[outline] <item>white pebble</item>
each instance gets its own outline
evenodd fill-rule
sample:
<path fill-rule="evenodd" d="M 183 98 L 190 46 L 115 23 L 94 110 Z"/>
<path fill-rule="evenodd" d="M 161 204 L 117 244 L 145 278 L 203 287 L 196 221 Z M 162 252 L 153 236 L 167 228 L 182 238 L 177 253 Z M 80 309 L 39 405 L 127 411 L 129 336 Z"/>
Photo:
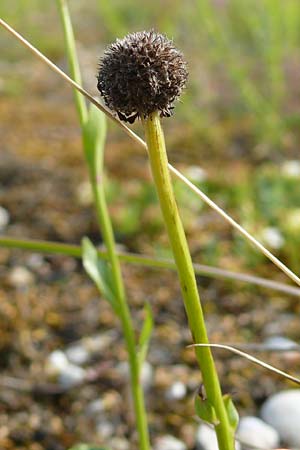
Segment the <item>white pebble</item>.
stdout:
<path fill-rule="evenodd" d="M 294 346 L 295 349 L 299 349 L 299 345 L 295 342 L 287 338 L 280 336 L 272 336 L 264 340 L 264 345 L 266 349 L 283 350 L 292 350 Z"/>
<path fill-rule="evenodd" d="M 4 231 L 9 223 L 10 219 L 10 217 L 9 213 L 4 207 L 0 206 L 0 232 Z"/>
<path fill-rule="evenodd" d="M 251 416 L 247 416 L 240 419 L 237 435 L 240 440 L 244 450 L 248 450 L 254 446 L 260 448 L 275 449 L 279 444 L 279 436 L 276 430 L 272 427 L 264 422 L 260 419 L 256 417 Z M 249 447 L 245 445 L 249 443 Z"/>
<path fill-rule="evenodd" d="M 41 268 L 45 262 L 44 258 L 42 255 L 35 253 L 29 255 L 26 261 L 27 264 L 30 268 L 35 270 Z"/>
<path fill-rule="evenodd" d="M 289 446 L 300 447 L 300 389 L 292 389 L 277 393 L 270 397 L 263 405 L 261 411 L 261 415 L 262 419 L 276 429 L 282 441 Z"/>
<path fill-rule="evenodd" d="M 274 249 L 280 249 L 284 244 L 284 239 L 282 234 L 278 228 L 274 227 L 267 227 L 263 229 L 262 234 L 262 239 L 265 244 L 270 247 Z"/>
<path fill-rule="evenodd" d="M 59 374 L 58 379 L 58 383 L 63 387 L 67 389 L 75 386 L 81 384 L 84 380 L 86 376 L 86 371 L 82 368 L 72 364 L 68 364 L 63 371 Z"/>
<path fill-rule="evenodd" d="M 51 374 L 57 374 L 61 372 L 68 364 L 69 366 L 69 362 L 64 352 L 60 350 L 55 350 L 48 356 L 46 364 L 47 371 Z"/>
<path fill-rule="evenodd" d="M 93 353 L 99 354 L 100 350 L 104 350 L 110 346 L 116 338 L 117 334 L 113 330 L 103 333 L 97 335 L 84 338 L 80 341 L 80 344 L 91 354 L 95 354 Z"/>
<path fill-rule="evenodd" d="M 187 390 L 185 384 L 179 381 L 175 382 L 169 387 L 169 388 L 166 393 L 166 398 L 169 400 L 180 400 L 184 398 L 186 394 Z"/>
<path fill-rule="evenodd" d="M 130 450 L 130 446 L 128 442 L 128 441 L 123 438 L 117 437 L 115 437 L 110 440 L 110 447 L 115 450 Z"/>
<path fill-rule="evenodd" d="M 78 365 L 82 365 L 88 362 L 91 356 L 87 349 L 82 346 L 83 345 L 77 344 L 79 345 L 73 345 L 67 348 L 65 352 L 68 359 L 71 363 Z"/>
<path fill-rule="evenodd" d="M 154 446 L 154 450 L 187 450 L 187 447 L 184 442 L 170 435 L 166 435 L 157 439 L 157 440 Z"/>
<path fill-rule="evenodd" d="M 184 171 L 187 178 L 194 182 L 202 182 L 206 180 L 207 179 L 207 175 L 206 171 L 202 168 L 198 166 L 190 166 Z"/>
<path fill-rule="evenodd" d="M 99 415 L 105 411 L 105 407 L 104 403 L 102 399 L 97 399 L 92 401 L 87 405 L 86 410 L 86 414 L 91 417 L 96 416 L 94 415 Z"/>
<path fill-rule="evenodd" d="M 96 430 L 97 434 L 102 438 L 100 439 L 107 439 L 111 437 L 114 433 L 115 431 L 114 426 L 111 422 L 102 420 L 102 421 L 97 424 L 96 426 Z"/>
<path fill-rule="evenodd" d="M 198 429 L 196 433 L 196 450 L 219 450 L 216 434 L 213 428 L 212 428 L 205 424 L 201 424 Z M 240 445 L 236 440 L 235 447 L 236 450 L 240 450 L 241 449 Z"/>
<path fill-rule="evenodd" d="M 65 353 L 60 350 L 56 350 L 51 353 L 48 358 L 46 362 L 46 370 L 49 376 L 56 379 L 59 384 L 65 388 L 70 388 L 79 384 L 84 380 L 86 375 L 86 371 L 80 367 L 70 363 L 65 354 Z"/>
<path fill-rule="evenodd" d="M 297 160 L 288 160 L 283 163 L 281 167 L 282 173 L 287 176 L 292 178 L 296 178 L 300 177 L 300 162 Z"/>
<path fill-rule="evenodd" d="M 32 273 L 26 268 L 22 266 L 15 266 L 11 271 L 9 275 L 9 280 L 10 284 L 16 288 L 23 288 L 27 287 L 33 283 L 34 281 L 34 277 Z"/>

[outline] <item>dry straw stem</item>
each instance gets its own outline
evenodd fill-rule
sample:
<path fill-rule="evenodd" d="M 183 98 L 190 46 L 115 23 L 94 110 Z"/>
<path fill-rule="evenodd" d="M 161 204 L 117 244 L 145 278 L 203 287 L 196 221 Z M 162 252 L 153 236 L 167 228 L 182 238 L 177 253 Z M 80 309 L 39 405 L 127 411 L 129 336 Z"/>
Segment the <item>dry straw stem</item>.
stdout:
<path fill-rule="evenodd" d="M 234 347 L 227 345 L 223 344 L 201 343 L 193 344 L 188 346 L 188 348 L 195 347 L 204 347 L 224 349 L 236 354 L 270 371 L 282 376 L 287 379 L 299 385 L 300 385 L 300 379 L 289 374 L 268 364 L 261 360 L 256 358 L 253 356 Z"/>
<path fill-rule="evenodd" d="M 211 266 L 194 263 L 193 266 L 196 274 L 212 278 L 243 282 L 252 284 L 287 294 L 296 297 L 300 297 L 300 289 L 283 283 L 277 282 L 245 273 L 234 272 Z M 77 258 L 81 258 L 81 247 L 76 245 L 47 241 L 15 238 L 7 236 L 0 236 L 0 246 L 10 248 L 15 248 L 33 251 L 43 253 L 68 255 Z M 171 259 L 159 258 L 148 255 L 143 255 L 125 252 L 118 252 L 118 256 L 122 262 L 148 267 L 175 270 L 176 268 L 174 261 Z M 108 259 L 107 251 L 102 250 L 98 250 L 98 256 L 104 259 Z"/>
<path fill-rule="evenodd" d="M 256 239 L 215 203 L 204 193 L 175 168 L 169 163 L 168 166 L 171 172 L 182 181 L 207 204 L 220 215 L 235 229 L 249 241 L 284 273 L 300 287 L 300 278 L 294 273 Z M 38 50 L 2 19 L 0 17 L 0 24 L 35 55 L 59 75 L 74 88 L 75 88 L 91 102 L 119 126 L 137 143 L 147 150 L 147 146 L 145 142 L 130 129 L 114 116 L 112 112 L 97 100 L 83 88 L 73 80 Z"/>

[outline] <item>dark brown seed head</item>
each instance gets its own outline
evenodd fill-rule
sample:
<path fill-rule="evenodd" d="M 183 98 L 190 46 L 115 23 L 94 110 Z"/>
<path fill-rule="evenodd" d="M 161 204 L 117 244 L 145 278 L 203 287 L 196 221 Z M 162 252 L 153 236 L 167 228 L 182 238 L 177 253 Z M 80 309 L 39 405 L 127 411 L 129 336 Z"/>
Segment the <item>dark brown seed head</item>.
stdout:
<path fill-rule="evenodd" d="M 161 116 L 171 116 L 174 102 L 179 96 L 186 83 L 188 73 L 185 61 L 182 54 L 174 47 L 173 42 L 167 39 L 164 35 L 158 34 L 152 30 L 133 33 L 120 40 L 119 39 L 107 48 L 100 62 L 97 86 L 107 106 L 118 114 L 120 119 L 132 123 L 138 117 L 145 118 L 155 111 L 159 110 Z"/>

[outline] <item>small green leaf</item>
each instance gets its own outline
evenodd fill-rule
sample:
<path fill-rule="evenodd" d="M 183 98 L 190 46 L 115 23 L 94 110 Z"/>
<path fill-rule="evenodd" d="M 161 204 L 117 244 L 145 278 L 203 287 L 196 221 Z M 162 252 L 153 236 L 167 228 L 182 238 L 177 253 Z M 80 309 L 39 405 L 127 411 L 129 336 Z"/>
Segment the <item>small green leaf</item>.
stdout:
<path fill-rule="evenodd" d="M 198 417 L 204 421 L 213 425 L 218 425 L 220 422 L 218 418 L 215 410 L 211 403 L 206 399 L 202 399 L 200 395 L 196 395 L 194 404 L 196 413 Z"/>
<path fill-rule="evenodd" d="M 82 259 L 84 268 L 87 273 L 93 281 L 105 299 L 109 301 L 116 312 L 118 312 L 117 304 L 115 298 L 110 279 L 109 272 L 110 274 L 108 263 L 98 257 L 97 251 L 96 249 L 89 239 L 85 237 L 82 241 Z"/>
<path fill-rule="evenodd" d="M 234 431 L 236 430 L 239 422 L 239 415 L 237 410 L 235 407 L 229 394 L 227 394 L 223 396 L 223 398 L 225 407 L 228 417 L 229 423 L 231 427 Z"/>
<path fill-rule="evenodd" d="M 88 117 L 87 121 L 83 124 L 83 135 L 84 149 L 87 162 L 90 170 L 94 177 L 96 178 L 101 175 L 103 167 L 103 161 L 104 147 L 106 135 L 106 119 L 104 113 L 99 110 L 95 105 L 91 104 L 88 113 Z"/>
<path fill-rule="evenodd" d="M 138 345 L 138 347 L 139 359 L 140 366 L 141 368 L 146 358 L 147 353 L 150 339 L 153 328 L 153 317 L 151 308 L 149 304 L 147 303 L 144 308 L 145 312 L 145 317 L 139 338 Z"/>

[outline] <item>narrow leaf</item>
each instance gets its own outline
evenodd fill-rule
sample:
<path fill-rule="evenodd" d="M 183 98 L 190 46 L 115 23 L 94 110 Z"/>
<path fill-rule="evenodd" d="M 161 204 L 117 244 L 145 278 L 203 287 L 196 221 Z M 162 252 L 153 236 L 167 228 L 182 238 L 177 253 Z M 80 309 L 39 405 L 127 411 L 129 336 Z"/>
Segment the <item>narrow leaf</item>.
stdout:
<path fill-rule="evenodd" d="M 58 9 L 61 17 L 63 27 L 65 43 L 66 51 L 71 75 L 75 82 L 81 86 L 82 82 L 79 64 L 76 48 L 74 35 L 71 18 L 66 0 L 57 0 Z M 75 102 L 81 125 L 85 122 L 87 115 L 87 110 L 84 98 L 75 88 L 74 90 Z"/>
<path fill-rule="evenodd" d="M 88 118 L 83 127 L 83 133 L 84 149 L 86 158 L 89 168 L 95 179 L 101 175 L 103 167 L 103 161 L 104 147 L 106 135 L 106 119 L 104 114 L 95 106 L 91 103 L 88 113 Z"/>
<path fill-rule="evenodd" d="M 145 312 L 145 317 L 139 338 L 138 345 L 138 347 L 139 359 L 140 366 L 141 368 L 146 358 L 150 339 L 153 328 L 153 317 L 151 308 L 149 304 L 147 303 L 144 308 Z"/>
<path fill-rule="evenodd" d="M 199 394 L 195 397 L 194 405 L 195 407 L 195 411 L 198 417 L 202 420 L 214 426 L 219 424 L 220 423 L 215 410 L 213 406 L 208 400 L 207 398 L 203 400 Z"/>
<path fill-rule="evenodd" d="M 234 432 L 235 431 L 236 431 L 239 421 L 239 415 L 237 410 L 229 394 L 227 394 L 223 396 L 224 403 L 230 425 Z"/>
<path fill-rule="evenodd" d="M 105 299 L 110 302 L 116 313 L 118 309 L 115 297 L 109 283 L 107 283 L 107 274 L 109 271 L 107 266 L 107 262 L 99 259 L 96 249 L 88 238 L 83 238 L 82 243 L 82 259 L 84 268 L 87 273 L 93 281 L 99 290 L 102 295 L 104 295 Z"/>

